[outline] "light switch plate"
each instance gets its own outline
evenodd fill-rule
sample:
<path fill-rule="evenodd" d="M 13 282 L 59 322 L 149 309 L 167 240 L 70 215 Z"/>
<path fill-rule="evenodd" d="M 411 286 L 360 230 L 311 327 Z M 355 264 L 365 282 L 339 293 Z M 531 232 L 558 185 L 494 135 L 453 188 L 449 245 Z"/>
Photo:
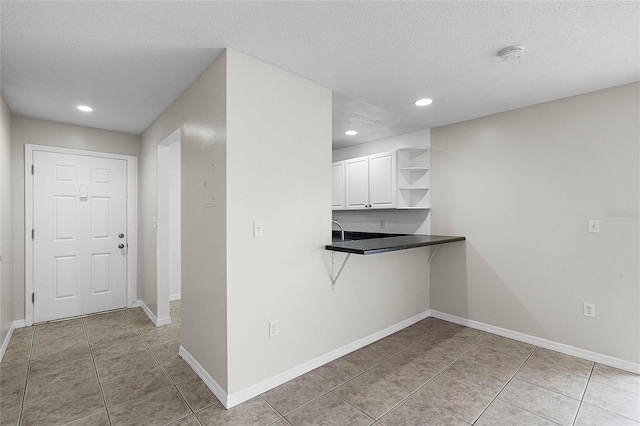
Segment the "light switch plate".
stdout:
<path fill-rule="evenodd" d="M 598 233 L 600 232 L 599 225 L 599 220 L 589 220 L 589 232 L 592 233 Z"/>
<path fill-rule="evenodd" d="M 254 226 L 254 231 L 253 236 L 256 237 L 262 237 L 263 235 L 263 222 L 261 221 L 255 221 L 253 222 Z"/>

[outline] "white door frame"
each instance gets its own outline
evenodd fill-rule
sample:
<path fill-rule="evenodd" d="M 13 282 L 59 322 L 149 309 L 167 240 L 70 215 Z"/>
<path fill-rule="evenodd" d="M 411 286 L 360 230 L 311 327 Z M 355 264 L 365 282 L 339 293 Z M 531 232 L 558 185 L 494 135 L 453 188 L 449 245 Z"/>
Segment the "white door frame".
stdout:
<path fill-rule="evenodd" d="M 177 203 L 181 209 L 181 199 L 173 199 L 169 188 L 171 177 L 170 171 L 176 159 L 171 153 L 171 147 L 181 148 L 182 133 L 180 127 L 158 144 L 157 149 L 157 247 L 156 257 L 157 279 L 157 308 L 156 317 L 150 318 L 158 326 L 171 324 L 170 307 L 171 294 L 170 289 L 170 280 L 173 256 L 170 249 L 176 245 L 181 246 L 181 241 L 174 241 L 173 236 L 170 231 L 174 219 L 169 210 L 169 205 Z M 181 164 L 178 164 L 178 172 L 181 173 Z M 181 194 L 181 188 L 178 192 Z M 177 157 L 181 158 L 181 154 Z"/>
<path fill-rule="evenodd" d="M 34 269 L 33 252 L 34 246 L 31 234 L 33 227 L 33 176 L 31 172 L 33 161 L 33 152 L 35 151 L 96 157 L 122 160 L 126 160 L 127 180 L 127 194 L 126 199 L 127 209 L 128 251 L 126 279 L 127 308 L 137 306 L 137 175 L 137 157 L 133 156 L 100 152 L 30 144 L 25 144 L 25 151 L 24 177 L 25 185 L 25 308 L 25 323 L 27 327 L 34 324 L 34 308 L 31 298 L 34 288 Z"/>

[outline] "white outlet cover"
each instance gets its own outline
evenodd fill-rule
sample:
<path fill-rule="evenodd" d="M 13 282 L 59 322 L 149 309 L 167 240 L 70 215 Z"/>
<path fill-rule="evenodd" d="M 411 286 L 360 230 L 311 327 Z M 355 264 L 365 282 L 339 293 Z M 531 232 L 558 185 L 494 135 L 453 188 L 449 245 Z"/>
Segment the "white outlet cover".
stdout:
<path fill-rule="evenodd" d="M 592 233 L 599 233 L 600 231 L 599 224 L 599 220 L 589 220 L 589 232 Z"/>

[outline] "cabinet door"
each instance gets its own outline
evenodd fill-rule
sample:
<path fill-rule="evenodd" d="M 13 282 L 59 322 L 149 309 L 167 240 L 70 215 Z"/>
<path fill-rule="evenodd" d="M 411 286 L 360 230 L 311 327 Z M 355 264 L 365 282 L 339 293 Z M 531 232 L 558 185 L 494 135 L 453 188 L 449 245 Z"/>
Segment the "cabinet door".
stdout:
<path fill-rule="evenodd" d="M 368 208 L 369 202 L 369 157 L 361 157 L 344 161 L 345 167 L 346 193 L 346 209 L 364 209 Z"/>
<path fill-rule="evenodd" d="M 395 208 L 397 196 L 396 173 L 396 161 L 395 152 L 390 152 L 370 156 L 370 171 L 369 175 L 370 193 L 369 200 L 370 208 Z"/>
<path fill-rule="evenodd" d="M 345 210 L 345 190 L 344 167 L 344 162 L 338 162 L 332 164 L 332 210 Z"/>

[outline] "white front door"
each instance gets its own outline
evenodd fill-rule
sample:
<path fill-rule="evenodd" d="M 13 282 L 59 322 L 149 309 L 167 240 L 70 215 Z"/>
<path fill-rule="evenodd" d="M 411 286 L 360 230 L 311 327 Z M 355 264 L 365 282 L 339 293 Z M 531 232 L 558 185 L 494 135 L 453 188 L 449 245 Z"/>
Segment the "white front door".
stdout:
<path fill-rule="evenodd" d="M 34 323 L 126 307 L 127 287 L 127 210 L 126 201 L 127 179 L 126 160 L 39 151 L 33 151 L 34 172 L 33 177 L 33 237 Z"/>

